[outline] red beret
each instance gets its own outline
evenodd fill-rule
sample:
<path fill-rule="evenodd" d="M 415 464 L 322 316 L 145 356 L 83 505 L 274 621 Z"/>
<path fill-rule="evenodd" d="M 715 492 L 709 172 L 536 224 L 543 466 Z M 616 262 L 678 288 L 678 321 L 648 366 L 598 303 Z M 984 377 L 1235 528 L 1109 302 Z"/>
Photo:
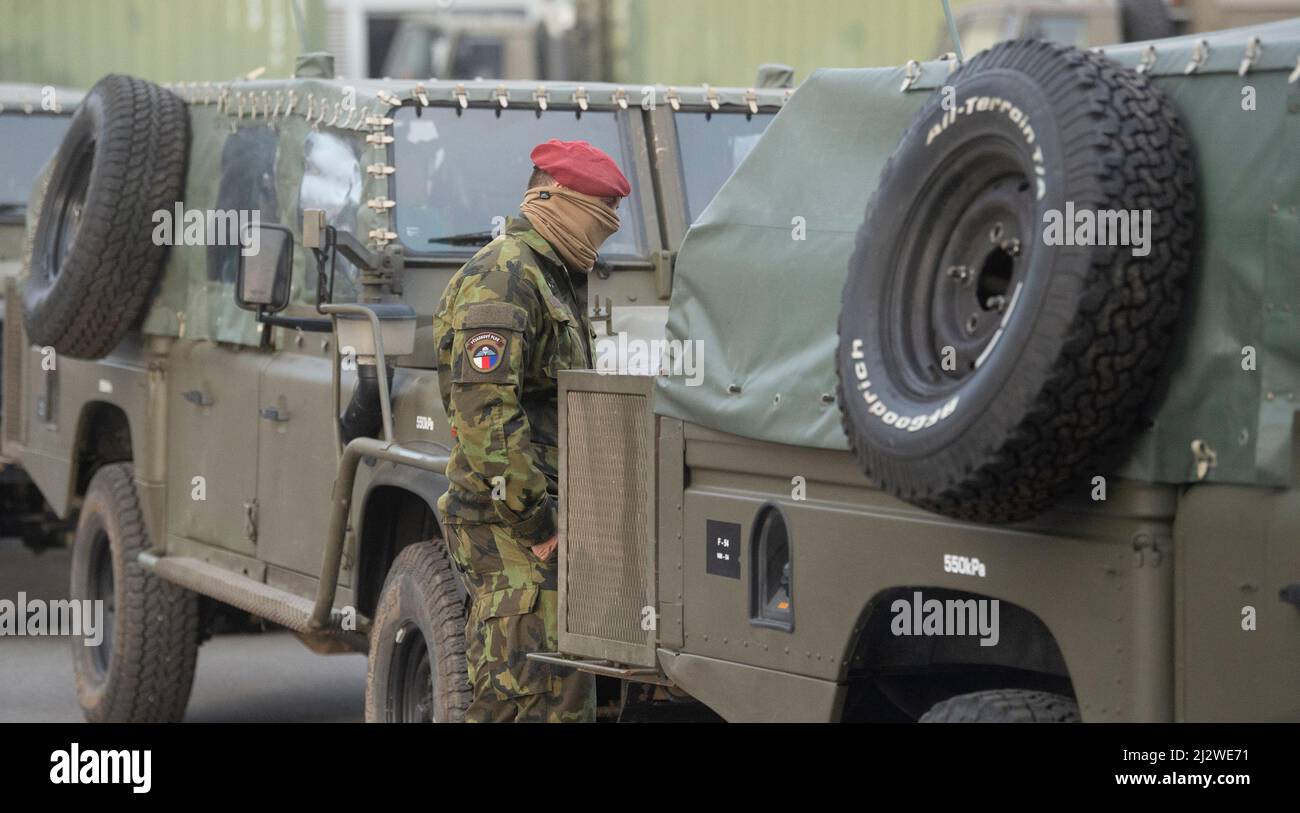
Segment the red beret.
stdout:
<path fill-rule="evenodd" d="M 585 141 L 563 141 L 552 139 L 535 147 L 531 154 L 531 159 L 536 166 L 553 177 L 558 184 L 580 193 L 596 197 L 627 197 L 631 190 L 630 184 L 615 162 L 608 154 Z"/>

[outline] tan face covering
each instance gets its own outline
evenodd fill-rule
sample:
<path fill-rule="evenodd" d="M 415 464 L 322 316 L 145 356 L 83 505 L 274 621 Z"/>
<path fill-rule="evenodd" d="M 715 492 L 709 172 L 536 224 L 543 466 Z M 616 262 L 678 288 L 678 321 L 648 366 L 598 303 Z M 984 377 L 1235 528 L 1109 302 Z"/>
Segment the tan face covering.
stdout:
<path fill-rule="evenodd" d="M 620 220 L 616 212 L 607 207 L 600 199 L 559 186 L 553 185 L 528 190 L 521 206 L 521 211 L 533 226 L 550 244 L 569 268 L 588 273 L 594 265 L 599 247 L 620 228 Z"/>

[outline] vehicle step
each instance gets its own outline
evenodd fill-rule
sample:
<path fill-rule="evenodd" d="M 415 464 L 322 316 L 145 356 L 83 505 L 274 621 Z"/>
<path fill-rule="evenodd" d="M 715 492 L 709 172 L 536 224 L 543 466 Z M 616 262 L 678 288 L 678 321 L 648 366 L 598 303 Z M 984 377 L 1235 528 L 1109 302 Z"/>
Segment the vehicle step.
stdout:
<path fill-rule="evenodd" d="M 174 556 L 156 557 L 141 555 L 141 562 L 160 577 L 168 581 L 251 613 L 271 622 L 303 634 L 357 635 L 357 632 L 338 630 L 313 630 L 308 626 L 313 607 L 313 601 L 282 589 L 277 588 L 195 558 Z M 337 609 L 332 620 L 337 620 L 339 616 Z"/>

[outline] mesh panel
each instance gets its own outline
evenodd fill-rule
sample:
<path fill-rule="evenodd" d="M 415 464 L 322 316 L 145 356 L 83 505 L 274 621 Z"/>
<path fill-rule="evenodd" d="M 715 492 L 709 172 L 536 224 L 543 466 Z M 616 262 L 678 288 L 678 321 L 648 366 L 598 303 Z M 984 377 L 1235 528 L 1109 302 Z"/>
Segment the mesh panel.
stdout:
<path fill-rule="evenodd" d="M 649 580 L 653 578 L 653 541 L 650 534 L 654 495 L 653 441 L 645 397 L 638 395 L 572 391 L 567 395 L 567 495 L 561 495 L 567 521 L 566 623 L 568 632 L 632 644 L 644 644 L 650 634 L 641 628 L 642 610 L 650 593 Z"/>

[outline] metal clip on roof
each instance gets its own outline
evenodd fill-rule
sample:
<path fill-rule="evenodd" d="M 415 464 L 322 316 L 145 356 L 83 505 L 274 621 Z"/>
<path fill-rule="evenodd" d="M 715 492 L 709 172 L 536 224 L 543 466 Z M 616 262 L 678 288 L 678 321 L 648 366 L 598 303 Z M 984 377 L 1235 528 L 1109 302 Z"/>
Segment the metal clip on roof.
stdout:
<path fill-rule="evenodd" d="M 675 87 L 670 86 L 666 94 L 666 98 L 673 110 L 677 112 L 680 108 L 680 97 Z"/>
<path fill-rule="evenodd" d="M 507 88 L 503 85 L 498 85 L 495 90 L 494 93 L 498 103 L 503 110 L 509 107 L 509 96 Z"/>
<path fill-rule="evenodd" d="M 417 83 L 413 92 L 414 97 L 417 99 L 421 106 L 425 107 L 429 106 L 429 100 L 425 89 L 422 83 Z"/>
<path fill-rule="evenodd" d="M 758 99 L 756 91 L 752 88 L 748 88 L 744 95 L 744 99 L 748 106 L 751 115 L 756 115 L 758 112 Z"/>
<path fill-rule="evenodd" d="M 720 110 L 720 101 L 716 89 L 706 84 L 704 86 L 706 101 L 714 112 Z"/>
<path fill-rule="evenodd" d="M 456 101 L 461 109 L 467 109 L 468 103 L 467 93 L 463 84 L 458 84 L 453 91 L 453 97 Z"/>
<path fill-rule="evenodd" d="M 920 63 L 916 59 L 911 59 L 906 63 L 904 80 L 900 88 L 900 92 L 904 92 L 911 88 L 920 77 L 921 73 Z"/>
<path fill-rule="evenodd" d="M 1258 36 L 1252 36 L 1248 41 L 1244 57 L 1238 71 L 1239 77 L 1245 77 L 1250 68 L 1259 58 L 1262 52 L 1262 44 Z"/>
<path fill-rule="evenodd" d="M 1189 75 L 1200 69 L 1204 64 L 1208 58 L 1209 52 L 1209 42 L 1205 39 L 1199 39 L 1194 47 L 1191 60 L 1184 69 L 1184 75 Z"/>
<path fill-rule="evenodd" d="M 615 90 L 613 95 L 613 99 L 621 110 L 628 110 L 628 103 L 627 94 L 625 88 L 620 87 Z"/>
<path fill-rule="evenodd" d="M 1154 45 L 1148 45 L 1142 50 L 1138 64 L 1135 69 L 1137 73 L 1142 74 L 1149 72 L 1155 66 L 1157 59 L 1157 52 Z"/>
<path fill-rule="evenodd" d="M 548 110 L 549 100 L 549 96 L 546 87 L 542 85 L 534 90 L 533 97 L 534 101 L 539 110 L 544 111 Z"/>
<path fill-rule="evenodd" d="M 575 91 L 573 100 L 578 104 L 580 110 L 584 112 L 588 110 L 588 95 L 585 87 L 580 85 Z"/>

